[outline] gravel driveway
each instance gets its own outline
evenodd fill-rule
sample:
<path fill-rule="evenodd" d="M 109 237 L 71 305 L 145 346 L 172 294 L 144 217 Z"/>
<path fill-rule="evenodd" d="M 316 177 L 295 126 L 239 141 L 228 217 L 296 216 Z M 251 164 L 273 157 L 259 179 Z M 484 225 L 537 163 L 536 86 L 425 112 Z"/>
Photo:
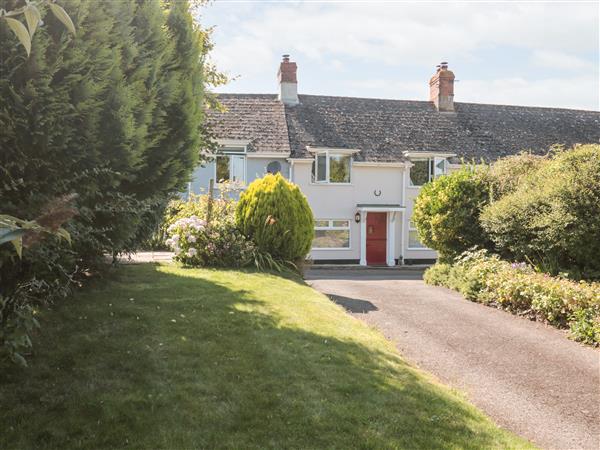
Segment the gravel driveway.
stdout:
<path fill-rule="evenodd" d="M 493 308 L 464 300 L 460 295 L 444 288 L 428 286 L 422 281 L 420 272 L 400 270 L 314 269 L 306 274 L 307 282 L 357 317 L 376 327 L 395 343 L 406 359 L 434 375 L 445 383 L 466 392 L 471 401 L 483 410 L 500 425 L 548 449 L 600 449 L 600 351 L 569 340 L 564 332 Z"/>

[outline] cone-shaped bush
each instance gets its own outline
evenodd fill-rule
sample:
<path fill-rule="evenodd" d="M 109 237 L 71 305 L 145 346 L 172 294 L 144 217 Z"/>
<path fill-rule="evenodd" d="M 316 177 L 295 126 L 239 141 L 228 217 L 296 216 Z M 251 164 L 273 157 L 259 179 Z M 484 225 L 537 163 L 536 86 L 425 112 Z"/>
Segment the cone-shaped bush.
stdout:
<path fill-rule="evenodd" d="M 240 230 L 257 245 L 260 250 L 267 252 L 275 258 L 279 258 L 290 261 L 299 261 L 306 257 L 310 249 L 314 234 L 314 222 L 313 215 L 307 200 L 300 190 L 298 186 L 286 180 L 279 174 L 273 175 L 269 174 L 264 177 L 256 180 L 249 185 L 247 190 L 241 195 L 236 211 L 236 223 Z"/>

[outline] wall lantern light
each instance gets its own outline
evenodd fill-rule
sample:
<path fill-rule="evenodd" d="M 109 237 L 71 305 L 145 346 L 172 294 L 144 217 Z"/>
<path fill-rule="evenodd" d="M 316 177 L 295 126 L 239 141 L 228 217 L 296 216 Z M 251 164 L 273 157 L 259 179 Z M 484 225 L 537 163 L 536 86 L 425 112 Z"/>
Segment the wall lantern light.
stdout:
<path fill-rule="evenodd" d="M 361 219 L 361 215 L 360 212 L 356 212 L 355 217 L 355 221 L 356 223 L 360 223 Z"/>

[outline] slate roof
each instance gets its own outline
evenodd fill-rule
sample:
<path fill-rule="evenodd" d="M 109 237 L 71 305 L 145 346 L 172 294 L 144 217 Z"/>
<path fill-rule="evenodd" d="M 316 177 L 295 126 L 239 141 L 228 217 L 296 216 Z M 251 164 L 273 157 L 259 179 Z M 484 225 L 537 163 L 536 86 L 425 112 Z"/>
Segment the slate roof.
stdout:
<path fill-rule="evenodd" d="M 403 160 L 403 151 L 451 152 L 467 159 L 484 159 L 490 161 L 525 150 L 544 154 L 552 144 L 600 143 L 600 112 L 552 108 L 456 103 L 454 113 L 439 113 L 431 102 L 304 95 L 299 95 L 300 105 L 283 107 L 274 95 L 228 94 L 218 98 L 230 111 L 219 116 L 215 131 L 216 135 L 223 138 L 251 139 L 253 143 L 252 151 L 289 152 L 292 157 L 308 157 L 306 146 L 338 147 L 361 149 L 356 160 L 389 162 Z"/>
<path fill-rule="evenodd" d="M 218 94 L 218 100 L 226 108 L 226 112 L 210 111 L 208 115 L 213 134 L 218 138 L 227 139 L 238 139 L 250 141 L 247 151 L 252 152 L 282 152 L 289 156 L 291 151 L 288 137 L 284 106 L 281 102 L 277 100 L 277 96 L 268 94 Z"/>

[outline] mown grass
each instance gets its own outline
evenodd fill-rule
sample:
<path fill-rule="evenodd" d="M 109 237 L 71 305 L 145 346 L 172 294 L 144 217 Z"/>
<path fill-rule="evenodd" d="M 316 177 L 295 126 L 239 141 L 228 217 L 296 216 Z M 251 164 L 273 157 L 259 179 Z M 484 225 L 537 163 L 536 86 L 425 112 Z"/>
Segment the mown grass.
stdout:
<path fill-rule="evenodd" d="M 460 396 L 407 365 L 381 334 L 344 313 L 342 309 L 298 280 L 251 272 L 185 269 L 170 265 L 123 266 L 116 281 L 83 293 L 42 316 L 44 326 L 28 368 L 4 367 L 0 370 L 0 449 L 91 448 L 189 449 L 194 448 L 439 448 L 450 449 L 517 448 L 530 447 L 527 442 L 499 428 Z"/>

